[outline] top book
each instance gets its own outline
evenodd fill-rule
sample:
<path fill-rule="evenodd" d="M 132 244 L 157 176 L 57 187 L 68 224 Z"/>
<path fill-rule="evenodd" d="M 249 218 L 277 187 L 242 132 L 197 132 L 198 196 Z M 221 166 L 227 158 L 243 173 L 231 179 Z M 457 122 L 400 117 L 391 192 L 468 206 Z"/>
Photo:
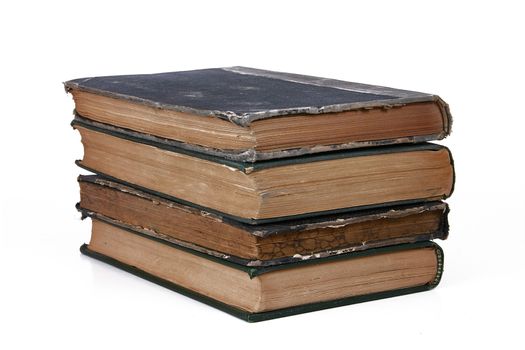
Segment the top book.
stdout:
<path fill-rule="evenodd" d="M 448 105 L 436 95 L 316 77 L 241 67 L 231 67 L 155 74 L 96 77 L 71 80 L 65 83 L 66 90 L 72 94 L 76 105 L 76 118 L 94 123 L 101 127 L 144 139 L 163 143 L 173 147 L 199 152 L 242 162 L 250 162 L 344 149 L 382 145 L 419 142 L 442 139 L 450 133 L 451 117 Z"/>

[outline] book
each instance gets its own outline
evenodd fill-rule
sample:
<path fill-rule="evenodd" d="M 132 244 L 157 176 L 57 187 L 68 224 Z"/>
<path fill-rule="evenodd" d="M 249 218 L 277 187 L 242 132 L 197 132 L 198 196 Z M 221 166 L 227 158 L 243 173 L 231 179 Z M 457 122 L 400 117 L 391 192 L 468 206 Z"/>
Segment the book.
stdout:
<path fill-rule="evenodd" d="M 191 151 L 214 155 L 240 162 L 249 162 L 360 147 L 437 140 L 446 137 L 450 132 L 452 120 L 448 105 L 436 95 L 323 78 L 242 67 L 230 67 L 166 73 L 82 78 L 65 82 L 65 89 L 73 95 L 77 117 L 99 123 L 136 137 L 162 142 Z"/>
<path fill-rule="evenodd" d="M 257 225 L 251 225 L 204 211 L 189 205 L 184 205 L 99 176 L 79 176 L 80 200 L 78 207 L 84 217 L 90 217 L 116 225 L 124 229 L 134 231 L 240 264 L 248 266 L 267 266 L 319 258 L 378 247 L 436 239 L 446 239 L 448 232 L 448 206 L 443 202 L 426 202 L 409 205 L 402 205 L 357 211 L 346 213 Z"/>
<path fill-rule="evenodd" d="M 384 247 L 318 259 L 267 267 L 247 267 L 131 231 L 93 218 L 92 234 L 89 245 L 81 246 L 81 252 L 153 282 L 211 305 L 247 321 L 253 322 L 354 303 L 432 289 L 439 283 L 443 269 L 443 252 L 436 243 L 424 242 Z"/>
<path fill-rule="evenodd" d="M 347 150 L 249 163 L 237 162 L 218 157 L 190 151 L 154 141 L 135 137 L 76 119 L 72 125 L 80 132 L 84 149 L 84 158 L 76 163 L 87 170 L 131 184 L 135 187 L 163 196 L 177 202 L 192 203 L 208 211 L 222 213 L 238 220 L 254 224 L 378 206 L 444 199 L 453 192 L 454 172 L 451 153 L 446 147 L 428 143 L 374 147 L 355 150 Z"/>

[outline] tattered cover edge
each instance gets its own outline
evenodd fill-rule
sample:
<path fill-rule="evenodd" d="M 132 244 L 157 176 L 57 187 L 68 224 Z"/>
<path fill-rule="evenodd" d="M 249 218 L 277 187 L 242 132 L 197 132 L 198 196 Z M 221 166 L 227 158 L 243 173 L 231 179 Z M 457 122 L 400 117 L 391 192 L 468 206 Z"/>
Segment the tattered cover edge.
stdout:
<path fill-rule="evenodd" d="M 403 144 L 389 145 L 337 151 L 313 154 L 305 154 L 300 156 L 280 159 L 271 159 L 254 163 L 250 163 L 228 160 L 223 157 L 209 154 L 202 153 L 197 151 L 179 147 L 178 145 L 165 143 L 152 138 L 144 138 L 139 136 L 135 133 L 131 134 L 126 132 L 122 132 L 122 128 L 108 127 L 104 124 L 77 117 L 71 121 L 71 125 L 74 129 L 81 127 L 97 132 L 129 141 L 156 147 L 165 150 L 190 156 L 224 165 L 241 171 L 247 174 L 256 171 L 268 168 L 306 163 L 364 156 L 407 152 L 426 151 L 436 151 L 446 149 L 450 155 L 450 150 L 445 146 L 437 144 L 424 142 L 424 143 Z"/>
<path fill-rule="evenodd" d="M 164 145 L 167 147 L 208 155 L 225 159 L 233 162 L 252 163 L 276 159 L 304 156 L 310 154 L 358 149 L 370 147 L 378 147 L 392 145 L 421 143 L 430 141 L 439 140 L 444 138 L 443 134 L 435 134 L 419 136 L 411 136 L 389 139 L 366 141 L 359 141 L 337 144 L 332 144 L 309 146 L 272 151 L 259 151 L 254 148 L 250 148 L 235 150 L 221 149 L 188 143 L 136 131 L 129 129 L 95 121 L 81 115 L 76 111 L 74 111 L 74 119 L 71 123 L 73 128 L 75 124 L 94 127 L 103 130 L 107 130 L 110 134 L 121 135 L 134 140 L 140 139 L 149 141 L 157 145 Z"/>
<path fill-rule="evenodd" d="M 382 219 L 393 219 L 435 210 L 441 210 L 446 218 L 449 211 L 448 204 L 441 201 L 433 201 L 406 205 L 388 206 L 373 209 L 356 211 L 332 215 L 318 216 L 302 219 L 290 220 L 275 224 L 251 225 L 237 221 L 216 213 L 213 213 L 197 208 L 192 202 L 187 205 L 169 200 L 165 198 L 110 180 L 99 175 L 79 175 L 76 181 L 90 183 L 100 187 L 107 188 L 111 191 L 118 191 L 124 193 L 155 203 L 171 208 L 175 208 L 191 215 L 197 215 L 234 226 L 241 229 L 254 236 L 263 238 L 275 235 L 301 231 L 305 231 L 329 227 L 343 227 L 361 222 Z M 90 211 L 89 209 L 78 207 L 82 210 Z"/>
<path fill-rule="evenodd" d="M 315 253 L 302 255 L 298 254 L 291 256 L 264 260 L 248 259 L 215 250 L 186 241 L 181 240 L 144 227 L 129 224 L 106 216 L 97 212 L 81 208 L 78 202 L 76 208 L 81 214 L 81 219 L 89 218 L 98 220 L 140 236 L 146 238 L 192 253 L 198 252 L 206 255 L 216 261 L 215 258 L 250 268 L 262 268 L 311 260 L 319 259 L 372 249 L 380 248 L 390 246 L 414 243 L 438 239 L 446 240 L 448 233 L 448 221 L 444 213 L 441 219 L 440 227 L 434 232 L 419 234 L 408 237 L 384 239 L 380 240 L 366 242 L 365 244 L 330 250 L 323 251 Z M 248 271 L 249 275 L 253 272 Z"/>
<path fill-rule="evenodd" d="M 309 106 L 268 110 L 258 112 L 244 113 L 239 115 L 231 111 L 226 111 L 195 109 L 191 107 L 160 103 L 156 101 L 84 86 L 83 82 L 91 79 L 94 77 L 76 79 L 64 82 L 66 92 L 75 89 L 114 98 L 126 100 L 156 108 L 171 110 L 205 116 L 215 117 L 226 120 L 243 127 L 248 127 L 252 121 L 287 115 L 308 114 L 316 115 L 328 113 L 348 111 L 357 109 L 386 108 L 421 102 L 436 102 L 442 111 L 445 127 L 445 131 L 443 137 L 449 134 L 452 122 L 452 118 L 448 105 L 437 95 L 418 92 L 344 81 L 304 75 L 258 69 L 246 67 L 235 66 L 231 67 L 218 68 L 232 73 L 258 76 L 309 85 L 313 85 L 363 93 L 379 94 L 391 96 L 396 98 L 362 102 L 321 106 Z"/>
<path fill-rule="evenodd" d="M 149 273 L 105 255 L 90 250 L 88 244 L 83 244 L 80 248 L 80 252 L 85 255 L 103 262 L 151 282 L 218 309 L 231 315 L 248 322 L 256 322 L 321 310 L 363 302 L 404 295 L 433 289 L 438 285 L 442 277 L 444 262 L 444 256 L 441 247 L 435 243 L 431 242 L 423 242 L 427 245 L 417 244 L 417 243 L 411 245 L 417 245 L 433 247 L 435 251 L 438 264 L 435 278 L 430 284 L 369 294 L 338 299 L 334 300 L 301 305 L 292 307 L 265 312 L 257 313 L 251 313 L 206 296 Z"/>
<path fill-rule="evenodd" d="M 317 212 L 312 212 L 294 215 L 259 219 L 235 216 L 221 211 L 206 207 L 163 193 L 116 178 L 84 165 L 81 160 L 76 160 L 75 164 L 79 167 L 93 173 L 110 180 L 165 199 L 185 206 L 190 206 L 203 211 L 239 222 L 251 225 L 256 225 L 283 222 L 283 221 L 294 220 L 346 213 L 364 210 L 374 209 L 402 205 L 408 205 L 420 203 L 433 202 L 439 200 L 436 198 L 420 198 L 368 205 L 335 209 Z M 448 198 L 450 196 L 442 196 L 440 199 Z"/>

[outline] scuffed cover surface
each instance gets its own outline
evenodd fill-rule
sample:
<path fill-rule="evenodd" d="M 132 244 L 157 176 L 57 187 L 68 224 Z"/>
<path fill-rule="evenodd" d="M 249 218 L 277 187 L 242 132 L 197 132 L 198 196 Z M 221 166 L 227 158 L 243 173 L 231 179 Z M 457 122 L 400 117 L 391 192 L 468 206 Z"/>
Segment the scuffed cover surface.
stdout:
<path fill-rule="evenodd" d="M 437 96 L 429 94 L 308 76 L 239 67 L 231 67 L 153 74 L 112 76 L 75 79 L 65 83 L 66 90 L 77 89 L 116 98 L 125 99 L 155 107 L 226 119 L 238 125 L 247 126 L 254 120 L 293 114 L 317 114 L 343 111 L 363 108 L 388 107 L 409 103 L 433 101 L 442 102 Z"/>
<path fill-rule="evenodd" d="M 359 245 L 353 245 L 343 248 L 322 251 L 304 255 L 297 254 L 290 256 L 266 260 L 251 260 L 217 251 L 188 242 L 180 240 L 148 227 L 137 226 L 114 219 L 82 207 L 79 202 L 76 207 L 81 213 L 83 218 L 90 217 L 107 223 L 136 234 L 178 247 L 187 248 L 193 252 L 197 252 L 245 266 L 254 267 L 272 266 L 309 260 L 313 260 L 376 248 L 395 245 L 447 238 L 449 229 L 448 220 L 448 213 L 449 209 L 446 203 L 437 201 L 412 205 L 404 205 L 360 211 L 356 212 L 294 220 L 273 224 L 250 225 L 192 207 L 173 202 L 112 181 L 99 176 L 90 175 L 86 176 L 79 175 L 78 182 L 88 182 L 120 191 L 151 201 L 157 205 L 162 205 L 180 209 L 191 215 L 198 215 L 213 221 L 218 221 L 241 228 L 248 234 L 260 237 L 266 237 L 300 231 L 305 231 L 328 227 L 337 228 L 366 221 L 401 217 L 429 211 L 438 210 L 442 212 L 442 220 L 439 227 L 436 231 L 412 235 L 407 237 L 386 239 L 363 242 Z"/>
<path fill-rule="evenodd" d="M 435 236 L 446 238 L 448 231 L 447 214 L 449 210 L 447 203 L 439 201 L 421 202 L 406 205 L 388 206 L 365 210 L 345 212 L 336 214 L 308 217 L 300 219 L 293 219 L 281 222 L 256 225 L 240 222 L 223 215 L 206 211 L 191 204 L 184 205 L 118 182 L 113 181 L 98 175 L 79 175 L 78 182 L 87 182 L 116 191 L 122 192 L 150 201 L 156 205 L 160 205 L 181 210 L 191 215 L 203 216 L 209 220 L 220 221 L 242 229 L 248 234 L 262 238 L 287 233 L 319 229 L 329 227 L 341 227 L 366 221 L 390 218 L 398 218 L 434 210 L 443 211 L 445 220 L 441 232 Z"/>
<path fill-rule="evenodd" d="M 446 239 L 446 233 L 443 226 L 437 231 L 424 234 L 418 234 L 411 237 L 395 238 L 366 242 L 361 245 L 355 245 L 345 248 L 330 250 L 304 255 L 296 254 L 292 256 L 278 258 L 266 260 L 251 260 L 211 249 L 172 237 L 150 229 L 125 223 L 105 216 L 95 212 L 83 209 L 77 205 L 77 209 L 82 213 L 83 218 L 90 218 L 98 220 L 135 234 L 144 237 L 193 253 L 199 253 L 207 257 L 218 261 L 227 262 L 248 268 L 254 268 L 258 270 L 257 274 L 267 268 L 271 268 L 292 263 L 301 263 L 309 261 L 316 261 L 320 259 L 340 257 L 348 254 L 362 252 L 374 249 L 424 242 L 436 239 Z"/>

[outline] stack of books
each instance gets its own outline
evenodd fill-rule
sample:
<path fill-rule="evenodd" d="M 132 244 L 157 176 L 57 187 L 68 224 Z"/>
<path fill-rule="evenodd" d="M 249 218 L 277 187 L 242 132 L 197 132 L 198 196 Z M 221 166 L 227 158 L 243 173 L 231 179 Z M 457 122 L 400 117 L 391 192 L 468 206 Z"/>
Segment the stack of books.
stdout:
<path fill-rule="evenodd" d="M 72 125 L 81 134 L 85 157 L 76 164 L 97 175 L 79 176 L 81 200 L 76 207 L 93 222 L 91 241 L 80 248 L 83 253 L 252 322 L 375 299 L 428 290 L 439 284 L 443 269 L 443 251 L 432 239 L 445 239 L 448 234 L 448 205 L 442 201 L 453 192 L 454 172 L 451 154 L 446 147 L 426 142 L 444 138 L 450 133 L 451 117 L 447 104 L 435 95 L 322 78 L 239 67 L 232 67 L 156 74 L 97 77 L 72 80 L 64 84 L 75 100 L 75 115 Z"/>

